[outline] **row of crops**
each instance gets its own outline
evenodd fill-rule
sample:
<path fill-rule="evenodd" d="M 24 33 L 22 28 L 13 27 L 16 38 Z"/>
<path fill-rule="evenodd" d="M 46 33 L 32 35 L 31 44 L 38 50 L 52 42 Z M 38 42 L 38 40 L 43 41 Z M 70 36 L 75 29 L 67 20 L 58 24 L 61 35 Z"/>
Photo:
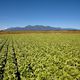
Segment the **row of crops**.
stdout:
<path fill-rule="evenodd" d="M 8 34 L 0 35 L 0 80 L 80 80 L 80 34 L 71 34 L 49 33 L 45 34 L 43 33 L 39 34 L 41 33 L 37 34 L 34 33 L 30 34 Z"/>

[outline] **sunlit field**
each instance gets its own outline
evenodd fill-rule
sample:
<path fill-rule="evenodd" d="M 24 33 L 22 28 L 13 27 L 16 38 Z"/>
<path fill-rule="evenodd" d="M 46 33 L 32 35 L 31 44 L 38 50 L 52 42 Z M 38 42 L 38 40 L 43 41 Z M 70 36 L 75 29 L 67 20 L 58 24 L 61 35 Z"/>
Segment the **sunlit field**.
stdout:
<path fill-rule="evenodd" d="M 80 32 L 75 33 L 75 32 L 56 32 L 41 32 L 33 33 L 29 32 L 31 33 L 14 34 L 0 34 L 0 80 L 80 80 Z"/>

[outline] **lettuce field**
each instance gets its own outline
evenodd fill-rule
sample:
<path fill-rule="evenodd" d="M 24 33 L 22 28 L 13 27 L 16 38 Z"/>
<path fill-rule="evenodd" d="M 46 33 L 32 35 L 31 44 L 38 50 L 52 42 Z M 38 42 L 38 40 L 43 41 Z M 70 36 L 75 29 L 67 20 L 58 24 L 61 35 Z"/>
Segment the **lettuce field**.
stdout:
<path fill-rule="evenodd" d="M 80 80 L 80 33 L 61 33 L 29 33 L 25 34 L 0 34 L 0 80 Z"/>

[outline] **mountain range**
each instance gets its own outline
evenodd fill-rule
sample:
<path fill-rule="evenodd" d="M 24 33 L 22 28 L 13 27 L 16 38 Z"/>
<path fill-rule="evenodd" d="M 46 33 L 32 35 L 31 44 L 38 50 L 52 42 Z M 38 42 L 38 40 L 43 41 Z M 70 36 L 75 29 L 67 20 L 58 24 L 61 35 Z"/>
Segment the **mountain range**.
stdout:
<path fill-rule="evenodd" d="M 28 26 L 22 27 L 13 27 L 5 29 L 5 31 L 20 31 L 24 30 L 22 31 L 29 30 L 36 30 L 34 31 L 41 30 L 76 30 L 78 29 L 71 28 L 67 28 L 55 27 L 48 26 L 38 25 L 33 26 L 29 25 Z"/>

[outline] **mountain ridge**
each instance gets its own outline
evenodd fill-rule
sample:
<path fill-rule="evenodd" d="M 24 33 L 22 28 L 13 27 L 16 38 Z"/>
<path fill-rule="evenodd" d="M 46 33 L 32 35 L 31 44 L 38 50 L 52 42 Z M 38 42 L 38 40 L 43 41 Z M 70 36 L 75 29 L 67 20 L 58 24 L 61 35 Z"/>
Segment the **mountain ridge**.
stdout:
<path fill-rule="evenodd" d="M 23 27 L 13 27 L 5 29 L 5 31 L 20 31 L 25 30 L 23 31 L 27 30 L 25 31 L 30 30 L 35 30 L 33 31 L 42 30 L 40 31 L 47 30 L 76 30 L 78 29 L 71 28 L 67 28 L 55 27 L 49 26 L 37 25 L 33 26 L 30 25 Z"/>

